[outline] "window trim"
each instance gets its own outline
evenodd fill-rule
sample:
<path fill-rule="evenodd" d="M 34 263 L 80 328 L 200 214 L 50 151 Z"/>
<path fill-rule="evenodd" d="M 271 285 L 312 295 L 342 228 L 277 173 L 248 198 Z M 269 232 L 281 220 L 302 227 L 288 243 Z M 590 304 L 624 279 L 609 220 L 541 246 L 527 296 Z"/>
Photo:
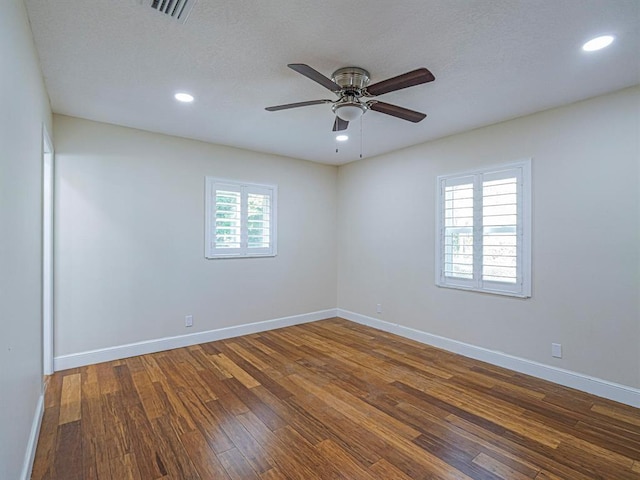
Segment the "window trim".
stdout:
<path fill-rule="evenodd" d="M 277 256 L 277 197 L 278 189 L 277 185 L 262 184 L 233 180 L 210 176 L 205 176 L 205 259 L 251 258 L 272 257 Z M 267 191 L 270 193 L 270 201 L 271 205 L 269 230 L 270 234 L 270 245 L 265 249 L 253 250 L 242 244 L 240 248 L 225 252 L 215 248 L 215 241 L 214 220 L 216 202 L 214 197 L 219 185 L 239 190 L 241 197 L 241 206 L 243 200 L 248 194 Z M 241 235 L 241 242 L 246 244 L 248 235 L 247 214 L 246 208 L 241 207 L 241 219 L 240 223 Z"/>
<path fill-rule="evenodd" d="M 451 174 L 441 175 L 436 178 L 436 228 L 435 257 L 435 282 L 438 287 L 449 288 L 525 298 L 531 297 L 531 238 L 532 234 L 531 223 L 532 219 L 531 158 L 520 160 L 498 165 L 493 165 Z M 518 192 L 518 220 L 517 234 L 521 241 L 517 258 L 517 274 L 519 281 L 513 286 L 505 283 L 483 280 L 474 267 L 474 279 L 465 279 L 459 278 L 447 279 L 444 275 L 444 184 L 447 180 L 460 179 L 464 177 L 474 177 L 474 190 L 473 194 L 474 204 L 474 217 L 477 211 L 475 206 L 477 202 L 482 200 L 482 191 L 477 187 L 481 184 L 483 175 L 492 176 L 502 171 L 520 169 L 520 182 L 521 192 Z M 481 254 L 474 243 L 474 259 Z M 478 224 L 474 223 L 474 235 Z"/>

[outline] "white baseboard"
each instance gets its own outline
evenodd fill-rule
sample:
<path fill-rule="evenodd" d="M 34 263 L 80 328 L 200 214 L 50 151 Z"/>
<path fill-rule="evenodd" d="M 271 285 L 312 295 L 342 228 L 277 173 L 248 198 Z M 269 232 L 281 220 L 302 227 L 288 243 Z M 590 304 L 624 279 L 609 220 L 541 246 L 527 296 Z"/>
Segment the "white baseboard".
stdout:
<path fill-rule="evenodd" d="M 25 454 L 22 472 L 20 478 L 22 480 L 30 480 L 37 447 L 37 445 L 39 434 L 44 412 L 44 392 L 39 397 L 34 416 Z"/>
<path fill-rule="evenodd" d="M 66 355 L 54 357 L 54 370 L 58 371 L 140 355 L 189 346 L 229 338 L 290 326 L 335 317 L 337 309 L 325 310 L 236 326 L 228 327 L 185 335 L 157 339 Z"/>
<path fill-rule="evenodd" d="M 503 353 L 454 340 L 338 308 L 325 310 L 236 326 L 179 336 L 157 339 L 56 357 L 54 361 L 54 370 L 56 371 L 172 349 L 285 327 L 339 316 L 348 320 L 392 333 L 458 354 L 583 391 L 635 407 L 640 408 L 640 389 L 627 386 Z"/>
<path fill-rule="evenodd" d="M 465 343 L 421 331 L 338 308 L 337 316 L 348 320 L 402 336 L 426 344 L 471 358 L 546 380 L 635 407 L 640 408 L 640 389 L 611 382 L 579 373 L 551 366 Z"/>

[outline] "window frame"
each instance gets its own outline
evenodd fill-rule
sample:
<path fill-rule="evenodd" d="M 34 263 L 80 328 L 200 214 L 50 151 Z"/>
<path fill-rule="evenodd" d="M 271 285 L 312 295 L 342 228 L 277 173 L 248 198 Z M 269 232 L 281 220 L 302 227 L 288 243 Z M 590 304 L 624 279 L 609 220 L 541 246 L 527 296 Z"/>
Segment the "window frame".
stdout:
<path fill-rule="evenodd" d="M 277 257 L 277 197 L 278 189 L 277 185 L 262 184 L 233 180 L 210 176 L 205 176 L 205 258 L 210 259 Z M 215 216 L 216 212 L 216 192 L 223 189 L 227 191 L 237 191 L 240 195 L 240 248 L 216 248 Z M 270 200 L 269 225 L 269 246 L 262 248 L 248 247 L 248 204 L 247 199 L 250 194 L 266 195 Z"/>
<path fill-rule="evenodd" d="M 452 174 L 441 175 L 436 178 L 436 231 L 435 254 L 435 282 L 438 287 L 458 289 L 524 298 L 531 298 L 531 206 L 531 158 L 499 165 L 493 165 Z M 516 195 L 517 215 L 516 238 L 516 283 L 482 280 L 483 255 L 482 240 L 473 242 L 472 267 L 472 279 L 445 276 L 445 257 L 446 253 L 445 230 L 445 186 L 468 184 L 470 178 L 473 184 L 472 206 L 474 219 L 473 227 L 457 227 L 461 228 L 472 228 L 473 236 L 482 239 L 484 225 L 476 220 L 483 218 L 483 181 L 490 181 L 504 173 L 517 172 L 518 184 Z"/>

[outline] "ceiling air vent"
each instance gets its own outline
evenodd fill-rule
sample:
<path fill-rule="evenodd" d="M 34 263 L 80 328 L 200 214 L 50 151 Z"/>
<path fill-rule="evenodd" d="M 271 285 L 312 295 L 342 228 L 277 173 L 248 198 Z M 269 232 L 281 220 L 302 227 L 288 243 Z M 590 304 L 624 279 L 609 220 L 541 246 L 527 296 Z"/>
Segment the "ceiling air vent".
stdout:
<path fill-rule="evenodd" d="M 181 23 L 185 23 L 193 7 L 197 0 L 145 0 L 145 3 L 155 10 L 168 16 L 176 20 Z"/>

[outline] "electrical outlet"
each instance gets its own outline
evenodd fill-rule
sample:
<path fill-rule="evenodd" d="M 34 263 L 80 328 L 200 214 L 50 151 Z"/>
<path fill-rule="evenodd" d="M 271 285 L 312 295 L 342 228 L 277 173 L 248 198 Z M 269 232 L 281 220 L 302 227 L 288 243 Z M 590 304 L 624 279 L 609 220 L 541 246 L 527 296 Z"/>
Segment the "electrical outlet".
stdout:
<path fill-rule="evenodd" d="M 557 343 L 552 343 L 552 356 L 558 358 L 562 358 L 562 345 Z"/>
<path fill-rule="evenodd" d="M 377 304 L 376 307 L 376 311 L 378 314 L 382 313 L 382 304 Z"/>
<path fill-rule="evenodd" d="M 186 315 L 185 318 L 185 327 L 192 327 L 193 325 L 193 315 Z"/>

